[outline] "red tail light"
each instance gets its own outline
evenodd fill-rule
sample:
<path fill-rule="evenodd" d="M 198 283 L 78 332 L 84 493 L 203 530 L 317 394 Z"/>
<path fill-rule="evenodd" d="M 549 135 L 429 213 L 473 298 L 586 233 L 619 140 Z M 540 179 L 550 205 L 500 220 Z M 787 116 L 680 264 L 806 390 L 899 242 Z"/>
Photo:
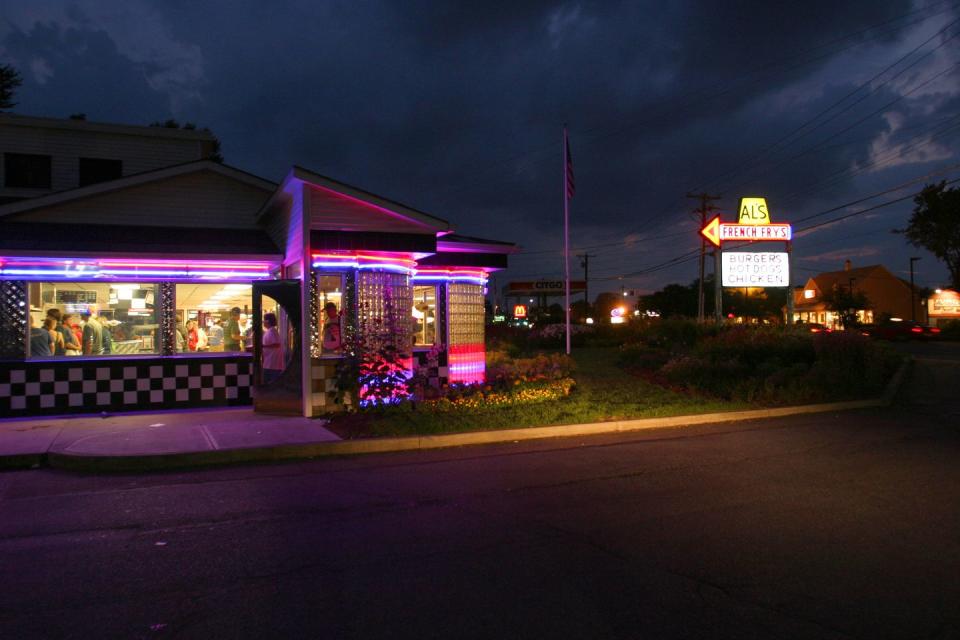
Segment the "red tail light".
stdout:
<path fill-rule="evenodd" d="M 941 330 L 937 327 L 931 327 L 930 330 L 931 333 L 937 334 L 941 332 Z"/>
<path fill-rule="evenodd" d="M 912 327 L 911 330 L 911 332 L 916 333 L 922 333 L 923 331 L 924 330 L 920 327 Z"/>
<path fill-rule="evenodd" d="M 810 332 L 811 331 L 813 333 L 817 333 L 821 332 L 821 329 L 819 328 L 811 328 Z"/>

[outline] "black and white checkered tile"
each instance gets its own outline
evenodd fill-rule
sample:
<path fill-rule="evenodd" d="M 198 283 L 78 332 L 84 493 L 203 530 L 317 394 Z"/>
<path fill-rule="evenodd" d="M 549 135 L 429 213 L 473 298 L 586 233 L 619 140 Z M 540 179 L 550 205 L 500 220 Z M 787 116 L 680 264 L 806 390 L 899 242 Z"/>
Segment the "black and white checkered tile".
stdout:
<path fill-rule="evenodd" d="M 437 352 L 433 357 L 429 351 L 414 351 L 414 369 L 418 371 L 422 369 L 426 368 L 429 385 L 435 388 L 439 388 L 448 382 L 449 375 L 448 371 L 447 354 L 445 350 Z"/>
<path fill-rule="evenodd" d="M 251 404 L 252 363 L 250 357 L 191 358 L 168 358 L 65 361 L 0 362 L 0 417 L 8 417 L 127 410 L 140 410 Z"/>

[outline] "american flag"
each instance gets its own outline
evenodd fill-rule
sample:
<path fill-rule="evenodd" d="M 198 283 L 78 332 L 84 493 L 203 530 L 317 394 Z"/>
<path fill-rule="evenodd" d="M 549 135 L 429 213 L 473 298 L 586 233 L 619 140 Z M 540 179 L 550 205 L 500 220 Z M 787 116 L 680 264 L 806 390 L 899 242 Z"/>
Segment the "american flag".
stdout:
<path fill-rule="evenodd" d="M 566 141 L 566 190 L 567 200 L 572 199 L 575 193 L 575 181 L 572 160 L 568 138 Z"/>

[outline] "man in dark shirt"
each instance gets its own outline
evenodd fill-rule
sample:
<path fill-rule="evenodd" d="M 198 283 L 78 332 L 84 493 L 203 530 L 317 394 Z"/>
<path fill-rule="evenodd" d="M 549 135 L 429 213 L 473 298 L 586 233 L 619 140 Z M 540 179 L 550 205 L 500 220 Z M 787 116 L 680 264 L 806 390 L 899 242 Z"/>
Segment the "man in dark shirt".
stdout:
<path fill-rule="evenodd" d="M 224 329 L 224 337 L 223 342 L 225 352 L 237 352 L 241 351 L 243 338 L 239 323 L 241 312 L 240 307 L 235 307 L 231 309 L 229 319 Z"/>
<path fill-rule="evenodd" d="M 85 321 L 85 323 L 82 334 L 83 342 L 83 355 L 103 355 L 103 335 L 104 329 L 93 314 L 92 310 L 89 309 L 81 314 Z"/>
<path fill-rule="evenodd" d="M 30 353 L 32 357 L 52 356 L 54 347 L 53 340 L 49 332 L 45 328 L 35 326 L 35 322 L 32 314 L 30 314 Z"/>

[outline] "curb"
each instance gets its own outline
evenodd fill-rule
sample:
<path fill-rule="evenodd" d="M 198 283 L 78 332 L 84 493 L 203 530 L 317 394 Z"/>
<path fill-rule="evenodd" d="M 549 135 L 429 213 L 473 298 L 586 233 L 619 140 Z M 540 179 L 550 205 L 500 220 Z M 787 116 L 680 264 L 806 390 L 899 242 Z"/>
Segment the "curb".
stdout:
<path fill-rule="evenodd" d="M 91 456 L 54 452 L 38 455 L 0 457 L 0 468 L 33 468 L 42 465 L 70 471 L 104 473 L 141 472 L 258 462 L 270 462 L 327 457 L 424 450 L 564 437 L 597 435 L 654 429 L 712 424 L 817 413 L 884 407 L 892 405 L 914 361 L 908 358 L 900 367 L 888 384 L 882 396 L 870 399 L 774 408 L 566 425 L 434 435 L 380 438 L 248 448 L 163 454 Z M 8 466 L 5 462 L 13 458 L 23 459 L 19 467 Z"/>

